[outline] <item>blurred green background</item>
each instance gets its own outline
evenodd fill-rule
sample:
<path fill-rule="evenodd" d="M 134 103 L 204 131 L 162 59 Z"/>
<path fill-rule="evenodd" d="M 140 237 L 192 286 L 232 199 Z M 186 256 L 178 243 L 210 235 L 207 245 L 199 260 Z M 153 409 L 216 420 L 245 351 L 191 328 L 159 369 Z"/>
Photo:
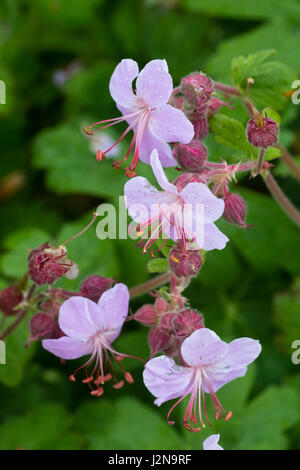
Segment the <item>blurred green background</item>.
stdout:
<path fill-rule="evenodd" d="M 176 85 L 183 75 L 201 69 L 214 79 L 231 83 L 230 63 L 233 57 L 271 48 L 277 50 L 276 60 L 285 62 L 300 76 L 300 1 L 288 0 L 122 0 L 0 0 L 0 78 L 6 82 L 6 104 L 0 104 L 1 179 L 0 184 L 0 289 L 24 275 L 28 250 L 47 240 L 61 242 L 81 229 L 90 218 L 92 211 L 103 201 L 114 202 L 123 191 L 124 175 L 111 169 L 111 159 L 97 164 L 90 141 L 81 132 L 83 125 L 119 115 L 108 91 L 109 79 L 114 68 L 122 58 L 131 57 L 142 66 L 153 58 L 165 58 Z M 7 341 L 7 365 L 0 365 L 0 449 L 201 449 L 204 438 L 215 432 L 221 432 L 220 444 L 227 449 L 300 449 L 300 365 L 291 363 L 292 342 L 300 337 L 300 233 L 271 198 L 260 179 L 250 180 L 245 176 L 233 190 L 244 196 L 248 206 L 247 223 L 255 225 L 248 232 L 223 222 L 222 229 L 231 239 L 224 251 L 208 253 L 203 269 L 185 293 L 193 306 L 205 315 L 206 326 L 213 329 L 225 340 L 246 336 L 259 339 L 264 347 L 261 356 L 244 377 L 225 387 L 218 394 L 226 410 L 232 409 L 233 417 L 229 423 L 216 423 L 209 429 L 193 435 L 182 429 L 179 409 L 176 427 L 168 427 L 165 417 L 170 405 L 153 406 L 153 398 L 142 384 L 140 363 L 129 359 L 126 365 L 136 380 L 117 392 L 108 385 L 101 400 L 90 397 L 84 384 L 68 382 L 68 375 L 75 369 L 76 361 L 64 365 L 36 344 L 25 350 L 24 345 L 28 336 L 26 321 Z M 62 280 L 57 284 L 75 290 L 83 278 L 91 273 L 110 276 L 131 286 L 147 280 L 146 265 L 150 257 L 142 255 L 133 241 L 98 241 L 93 228 L 69 245 L 69 257 L 80 265 L 80 277 L 74 281 Z M 115 345 L 118 350 L 144 357 L 148 357 L 147 330 L 130 322 Z M 282 114 L 281 142 L 288 146 L 296 156 L 300 154 L 299 107 L 289 104 Z M 299 184 L 278 159 L 274 172 L 281 186 L 296 205 L 300 206 Z M 207 138 L 211 159 L 230 158 L 230 151 Z M 247 118 L 240 106 L 228 113 L 245 123 Z M 152 298 L 146 296 L 131 303 L 133 311 Z M 149 168 L 140 164 L 140 173 L 149 175 Z"/>

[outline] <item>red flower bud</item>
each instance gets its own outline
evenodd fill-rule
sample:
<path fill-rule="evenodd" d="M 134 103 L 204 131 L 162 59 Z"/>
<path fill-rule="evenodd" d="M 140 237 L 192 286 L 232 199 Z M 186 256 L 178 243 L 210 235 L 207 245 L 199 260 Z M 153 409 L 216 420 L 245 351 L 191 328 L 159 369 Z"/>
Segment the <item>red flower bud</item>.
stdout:
<path fill-rule="evenodd" d="M 207 157 L 207 150 L 200 140 L 192 140 L 189 144 L 185 145 L 181 144 L 175 144 L 173 151 L 173 155 L 181 167 L 186 170 L 192 171 L 196 171 L 201 169 L 206 161 Z"/>
<path fill-rule="evenodd" d="M 31 318 L 29 322 L 29 326 L 30 336 L 25 346 L 29 346 L 30 343 L 38 339 L 58 339 L 64 335 L 59 326 L 56 320 L 52 318 L 52 317 L 45 313 L 38 313 Z"/>
<path fill-rule="evenodd" d="M 62 246 L 52 248 L 47 242 L 36 249 L 31 251 L 28 258 L 29 274 L 32 280 L 38 285 L 51 284 L 59 278 L 67 273 L 75 264 L 66 258 L 67 253 L 66 248 Z"/>
<path fill-rule="evenodd" d="M 263 118 L 258 112 L 255 117 L 249 120 L 247 126 L 247 134 L 249 142 L 255 147 L 266 148 L 273 145 L 277 142 L 278 138 L 279 129 L 277 123 L 273 120 L 267 117 Z"/>
<path fill-rule="evenodd" d="M 114 282 L 113 278 L 107 278 L 97 275 L 93 275 L 86 278 L 81 285 L 80 291 L 81 295 L 90 299 L 95 302 L 98 302 L 102 294 L 107 290 L 111 288 Z"/>
<path fill-rule="evenodd" d="M 223 218 L 228 222 L 232 224 L 240 226 L 240 227 L 247 228 L 245 221 L 246 213 L 247 210 L 246 205 L 242 197 L 237 194 L 230 193 L 224 198 L 225 208 L 223 214 Z"/>
<path fill-rule="evenodd" d="M 200 175 L 188 172 L 185 172 L 175 179 L 175 184 L 179 192 L 181 192 L 187 184 L 194 182 L 199 182 L 204 183 L 205 181 L 205 173 Z"/>
<path fill-rule="evenodd" d="M 203 74 L 197 73 L 199 72 L 194 72 L 182 78 L 181 85 L 181 90 L 187 101 L 191 104 L 198 107 L 205 105 L 210 98 L 214 90 L 213 83 L 210 79 Z"/>
<path fill-rule="evenodd" d="M 204 321 L 203 316 L 196 311 L 191 309 L 186 309 L 178 313 L 177 317 L 174 321 L 173 327 L 174 335 L 181 338 L 185 338 L 189 336 L 196 330 L 204 327 Z"/>
<path fill-rule="evenodd" d="M 207 117 L 202 115 L 198 115 L 197 113 L 193 113 L 193 114 L 190 119 L 193 125 L 194 129 L 194 138 L 197 139 L 203 140 L 205 138 L 209 131 L 209 125 Z"/>
<path fill-rule="evenodd" d="M 150 345 L 151 356 L 153 356 L 166 348 L 170 340 L 170 335 L 167 334 L 161 331 L 158 327 L 153 327 L 149 332 L 148 337 L 149 347 Z"/>
<path fill-rule="evenodd" d="M 166 334 L 171 334 L 173 330 L 173 323 L 177 315 L 176 313 L 167 313 L 163 315 L 160 318 L 158 326 L 159 330 Z"/>
<path fill-rule="evenodd" d="M 157 318 L 157 312 L 154 306 L 155 305 L 147 304 L 143 306 L 134 314 L 133 318 L 142 324 L 146 326 L 153 326 L 156 324 Z"/>
<path fill-rule="evenodd" d="M 174 272 L 177 277 L 191 277 L 197 275 L 201 267 L 202 261 L 201 252 L 196 250 L 185 250 L 181 244 L 177 244 L 170 252 L 169 259 L 169 263 L 170 269 Z"/>
<path fill-rule="evenodd" d="M 0 309 L 6 317 L 7 316 L 11 316 L 15 315 L 19 312 L 18 311 L 15 307 L 16 307 L 22 302 L 23 298 L 23 294 L 19 291 L 15 285 L 11 285 L 3 290 L 0 294 Z"/>

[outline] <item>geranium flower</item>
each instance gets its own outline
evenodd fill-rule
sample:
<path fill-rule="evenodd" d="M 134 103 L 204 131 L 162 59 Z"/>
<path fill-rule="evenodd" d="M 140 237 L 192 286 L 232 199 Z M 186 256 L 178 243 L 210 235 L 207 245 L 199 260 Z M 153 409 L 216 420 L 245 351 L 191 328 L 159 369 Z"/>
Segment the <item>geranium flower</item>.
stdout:
<path fill-rule="evenodd" d="M 218 443 L 220 438 L 220 434 L 213 434 L 203 441 L 203 449 L 206 450 L 224 450 Z"/>
<path fill-rule="evenodd" d="M 162 191 L 158 190 L 148 182 L 146 178 L 138 176 L 127 182 L 124 188 L 125 202 L 130 215 L 134 221 L 138 223 L 138 234 L 146 238 L 150 229 L 150 236 L 144 246 L 144 251 L 151 247 L 155 241 L 161 237 L 168 239 L 185 241 L 190 240 L 195 242 L 195 246 L 188 249 L 198 249 L 211 250 L 216 248 L 220 250 L 224 248 L 229 239 L 212 223 L 222 216 L 224 209 L 224 201 L 216 197 L 205 184 L 197 182 L 188 183 L 180 192 L 174 184 L 168 181 L 164 172 L 156 148 L 151 152 L 150 161 L 153 172 Z"/>
<path fill-rule="evenodd" d="M 105 291 L 100 298 L 98 304 L 85 297 L 77 296 L 71 297 L 62 304 L 59 313 L 59 327 L 65 335 L 57 339 L 47 339 L 42 342 L 44 348 L 62 359 L 76 359 L 83 356 L 90 355 L 89 359 L 70 376 L 70 380 L 75 381 L 75 375 L 80 369 L 85 368 L 85 379 L 81 381 L 89 385 L 92 395 L 101 396 L 104 391 L 102 385 L 111 379 L 115 381 L 114 388 L 121 388 L 125 382 L 117 380 L 111 359 L 114 359 L 124 375 L 125 380 L 130 383 L 134 382 L 130 373 L 125 371 L 119 362 L 125 357 L 133 357 L 118 352 L 110 345 L 119 335 L 128 313 L 129 295 L 128 289 L 124 284 L 120 283 Z"/>
<path fill-rule="evenodd" d="M 170 419 L 170 415 L 173 410 L 185 397 L 190 396 L 183 420 L 184 426 L 189 431 L 198 431 L 205 427 L 205 420 L 209 425 L 205 393 L 209 393 L 215 410 L 215 418 L 229 420 L 233 412 L 226 413 L 222 405 L 216 396 L 216 392 L 224 385 L 239 377 L 244 376 L 247 370 L 247 366 L 257 358 L 261 351 L 261 346 L 258 340 L 247 338 L 242 338 L 235 340 L 228 344 L 220 339 L 213 331 L 207 328 L 201 328 L 192 333 L 183 343 L 181 347 L 181 354 L 186 366 L 179 366 L 170 358 L 166 356 L 157 357 L 147 362 L 143 375 L 145 385 L 156 398 L 154 403 L 159 406 L 163 403 L 172 399 L 180 397 L 171 408 L 167 416 L 168 424 L 175 424 Z"/>
<path fill-rule="evenodd" d="M 139 72 L 137 63 L 130 59 L 123 59 L 116 67 L 110 80 L 109 89 L 112 97 L 123 116 L 121 117 L 98 122 L 84 129 L 89 134 L 93 134 L 96 130 L 100 130 L 125 121 L 130 125 L 117 141 L 105 151 L 99 150 L 96 155 L 98 160 L 104 159 L 106 154 L 132 130 L 134 134 L 126 154 L 122 161 L 115 163 L 115 167 L 120 167 L 121 163 L 126 160 L 133 150 L 133 160 L 126 169 L 127 176 L 135 176 L 135 171 L 139 158 L 149 164 L 149 157 L 153 147 L 158 149 L 162 165 L 167 167 L 177 165 L 173 157 L 168 142 L 179 142 L 186 144 L 192 140 L 194 133 L 193 127 L 182 111 L 168 104 L 173 88 L 172 78 L 168 71 L 166 60 L 152 60 Z M 132 83 L 136 77 L 136 95 L 133 91 Z M 94 127 L 99 125 L 103 126 L 95 130 Z"/>

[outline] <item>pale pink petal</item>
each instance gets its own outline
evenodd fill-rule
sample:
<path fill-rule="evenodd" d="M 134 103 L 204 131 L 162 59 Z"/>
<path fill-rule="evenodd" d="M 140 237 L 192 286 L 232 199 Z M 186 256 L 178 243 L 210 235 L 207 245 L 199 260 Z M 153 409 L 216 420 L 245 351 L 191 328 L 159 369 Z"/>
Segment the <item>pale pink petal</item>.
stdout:
<path fill-rule="evenodd" d="M 206 450 L 225 450 L 217 443 L 219 442 L 220 434 L 214 434 L 210 436 L 203 442 L 203 449 Z"/>
<path fill-rule="evenodd" d="M 74 296 L 65 301 L 60 307 L 59 316 L 59 325 L 62 331 L 69 337 L 80 340 L 87 340 L 97 332 L 97 329 L 95 321 L 99 315 L 99 310 L 96 303 L 89 299 L 79 296 Z"/>
<path fill-rule="evenodd" d="M 112 97 L 117 104 L 127 107 L 131 110 L 136 107 L 136 97 L 133 91 L 132 86 L 132 82 L 138 74 L 138 64 L 134 61 L 130 59 L 123 59 L 116 67 L 114 71 L 110 80 L 109 87 L 110 92 Z"/>
<path fill-rule="evenodd" d="M 168 67 L 165 60 L 153 60 L 146 64 L 146 65 L 139 74 L 136 83 L 136 89 L 137 97 L 141 99 L 143 103 L 152 107 L 167 103 L 171 95 L 173 88 L 172 76 L 168 72 Z"/>
<path fill-rule="evenodd" d="M 133 220 L 138 223 L 145 222 L 155 217 L 160 213 L 159 204 L 167 203 L 166 193 L 158 190 L 153 186 L 149 182 L 145 177 L 134 177 L 126 182 L 124 187 L 125 203 L 129 213 Z"/>
<path fill-rule="evenodd" d="M 202 247 L 204 250 L 209 251 L 214 249 L 218 249 L 221 250 L 225 248 L 226 244 L 229 240 L 228 237 L 221 232 L 214 223 L 209 223 L 204 225 L 204 239 Z"/>
<path fill-rule="evenodd" d="M 193 369 L 182 367 L 177 365 L 174 360 L 166 356 L 159 356 L 147 362 L 143 374 L 144 383 L 148 390 L 156 397 L 155 404 L 159 405 L 173 398 L 179 397 L 187 393 L 190 389 L 193 375 Z"/>
<path fill-rule="evenodd" d="M 63 359 L 76 359 L 80 357 L 91 353 L 93 348 L 91 342 L 87 341 L 82 341 L 64 336 L 58 339 L 46 339 L 42 341 L 43 348 L 55 355 Z"/>
<path fill-rule="evenodd" d="M 190 122 L 182 111 L 166 103 L 165 105 L 151 112 L 150 126 L 153 133 L 161 140 L 167 142 L 180 142 L 183 144 L 187 144 L 193 139 L 194 133 L 194 129 L 192 123 Z"/>
<path fill-rule="evenodd" d="M 197 205 L 203 204 L 204 214 L 204 223 L 213 222 L 221 217 L 224 211 L 224 201 L 221 199 L 216 197 L 204 183 L 193 182 L 186 185 L 180 193 L 180 195 L 183 199 L 186 204 Z"/>
<path fill-rule="evenodd" d="M 146 126 L 143 135 L 141 143 L 139 152 L 139 156 L 140 160 L 150 165 L 150 156 L 153 149 L 157 149 L 160 161 L 163 167 L 172 167 L 177 165 L 176 161 L 172 155 L 172 152 L 170 147 L 167 143 L 160 140 L 152 133 L 149 126 Z"/>
<path fill-rule="evenodd" d="M 207 328 L 200 328 L 192 333 L 182 344 L 181 351 L 182 356 L 185 362 L 191 366 L 204 366 L 217 363 L 218 362 L 227 355 L 229 348 L 228 344 L 224 342 L 211 330 Z"/>
<path fill-rule="evenodd" d="M 241 338 L 231 342 L 228 346 L 228 354 L 213 366 L 206 369 L 207 374 L 214 391 L 216 391 L 225 384 L 245 375 L 248 365 L 254 361 L 259 355 L 261 351 L 261 346 L 258 340 L 254 340 L 250 338 Z M 206 387 L 206 391 L 208 391 L 208 387 Z"/>
<path fill-rule="evenodd" d="M 126 318 L 128 314 L 129 302 L 130 297 L 128 289 L 125 284 L 119 283 L 112 288 L 105 291 L 100 298 L 97 306 L 101 314 L 97 318 L 97 328 L 102 332 L 106 332 L 105 338 L 111 343 L 119 334 Z"/>
<path fill-rule="evenodd" d="M 178 194 L 178 192 L 176 186 L 170 183 L 169 182 L 165 174 L 161 163 L 159 158 L 157 149 L 153 149 L 150 156 L 150 162 L 152 169 L 153 172 L 160 187 L 166 191 L 176 194 Z"/>

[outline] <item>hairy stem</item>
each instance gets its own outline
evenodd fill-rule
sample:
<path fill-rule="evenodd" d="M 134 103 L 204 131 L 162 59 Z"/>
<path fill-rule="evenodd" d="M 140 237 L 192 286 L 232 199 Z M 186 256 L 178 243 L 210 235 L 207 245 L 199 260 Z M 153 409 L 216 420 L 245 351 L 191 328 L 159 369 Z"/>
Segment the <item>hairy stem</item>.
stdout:
<path fill-rule="evenodd" d="M 263 168 L 264 158 L 265 150 L 266 149 L 262 148 L 261 147 L 259 157 L 257 165 L 257 173 L 261 173 L 261 172 Z"/>
<path fill-rule="evenodd" d="M 272 173 L 268 173 L 264 178 L 264 180 L 270 192 L 281 207 L 284 211 L 296 225 L 300 228 L 300 213 L 298 210 L 285 195 L 271 174 Z"/>
<path fill-rule="evenodd" d="M 168 282 L 170 278 L 170 274 L 171 273 L 167 272 L 157 276 L 146 282 L 130 289 L 130 297 L 133 298 L 140 296 L 164 284 Z"/>
<path fill-rule="evenodd" d="M 214 82 L 214 88 L 224 93 L 225 94 L 230 94 L 236 96 L 242 97 L 243 96 L 239 89 L 235 87 L 218 82 Z"/>

